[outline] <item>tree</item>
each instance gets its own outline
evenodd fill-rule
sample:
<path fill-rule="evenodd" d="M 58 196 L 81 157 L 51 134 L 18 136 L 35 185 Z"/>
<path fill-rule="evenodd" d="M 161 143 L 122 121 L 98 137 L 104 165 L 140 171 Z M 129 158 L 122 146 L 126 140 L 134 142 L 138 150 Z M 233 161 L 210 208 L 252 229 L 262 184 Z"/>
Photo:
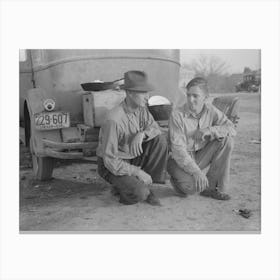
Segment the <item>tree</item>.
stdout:
<path fill-rule="evenodd" d="M 248 67 L 244 67 L 244 69 L 243 73 L 246 74 L 246 73 L 250 73 L 253 71 Z"/>
<path fill-rule="evenodd" d="M 229 65 L 219 57 L 215 56 L 211 56 L 201 55 L 196 59 L 193 59 L 191 63 L 190 64 L 186 64 L 186 63 L 182 65 L 182 68 L 186 69 L 186 70 L 194 72 L 195 76 L 200 76 L 207 77 L 210 75 L 221 75 L 226 74 L 226 72 L 229 67 Z"/>
<path fill-rule="evenodd" d="M 230 65 L 219 57 L 213 56 L 200 55 L 197 59 L 192 60 L 189 64 L 185 63 L 182 65 L 181 72 L 181 83 L 184 87 L 188 82 L 191 79 L 198 76 L 206 78 L 208 82 L 209 91 L 213 93 L 224 92 L 229 92 L 233 90 L 232 86 L 227 86 L 228 82 L 229 82 L 228 75 L 227 71 Z"/>

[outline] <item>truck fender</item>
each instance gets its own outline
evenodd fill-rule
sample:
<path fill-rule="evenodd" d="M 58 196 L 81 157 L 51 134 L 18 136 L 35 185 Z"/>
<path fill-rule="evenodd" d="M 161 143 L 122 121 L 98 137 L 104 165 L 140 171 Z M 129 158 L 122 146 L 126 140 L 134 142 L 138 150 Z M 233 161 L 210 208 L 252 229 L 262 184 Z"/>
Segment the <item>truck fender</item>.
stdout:
<path fill-rule="evenodd" d="M 26 99 L 25 101 L 27 102 L 28 110 L 30 114 L 30 117 L 32 114 L 32 116 L 37 113 L 43 112 L 45 110 L 43 104 L 44 100 L 48 99 L 49 98 L 46 91 L 43 89 L 39 88 L 36 88 L 28 90 Z"/>
<path fill-rule="evenodd" d="M 37 156 L 44 156 L 45 152 L 44 146 L 42 140 L 42 139 L 46 139 L 54 141 L 61 142 L 60 130 L 47 130 L 43 131 L 35 129 L 35 119 L 34 115 L 46 111 L 43 105 L 43 101 L 51 97 L 44 89 L 39 88 L 29 89 L 24 104 L 25 111 L 24 115 L 25 119 L 25 127 L 27 128 L 25 132 L 27 137 L 30 139 L 26 139 L 26 143 L 30 143 L 32 145 L 31 149 L 33 153 Z M 27 130 L 31 130 L 28 132 Z"/>

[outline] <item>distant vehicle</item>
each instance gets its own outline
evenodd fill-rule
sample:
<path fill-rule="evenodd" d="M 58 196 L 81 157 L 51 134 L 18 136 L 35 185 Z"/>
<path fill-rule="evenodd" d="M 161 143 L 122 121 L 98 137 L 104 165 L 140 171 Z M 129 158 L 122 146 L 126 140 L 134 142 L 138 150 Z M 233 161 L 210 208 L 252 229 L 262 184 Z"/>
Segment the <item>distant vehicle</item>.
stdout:
<path fill-rule="evenodd" d="M 261 83 L 261 79 L 260 70 L 255 71 L 251 71 L 249 68 L 245 68 L 244 70 L 243 77 L 243 81 L 239 82 L 235 87 L 236 92 L 246 91 L 247 92 L 258 92 L 260 91 Z"/>

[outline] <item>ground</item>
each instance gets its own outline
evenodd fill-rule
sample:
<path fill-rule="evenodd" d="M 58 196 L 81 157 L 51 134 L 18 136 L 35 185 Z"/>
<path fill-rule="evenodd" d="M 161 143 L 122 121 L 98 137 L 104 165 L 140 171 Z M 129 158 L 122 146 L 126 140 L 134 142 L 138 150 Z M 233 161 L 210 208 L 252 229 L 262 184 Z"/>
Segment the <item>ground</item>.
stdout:
<path fill-rule="evenodd" d="M 162 202 L 161 207 L 140 203 L 129 206 L 121 205 L 115 196 L 111 194 L 109 185 L 99 178 L 96 171 L 96 161 L 87 161 L 57 162 L 53 175 L 54 179 L 48 182 L 36 181 L 32 174 L 30 156 L 29 151 L 21 144 L 20 163 L 20 231 L 121 231 L 162 231 L 166 232 L 221 231 L 249 231 L 260 232 L 261 222 L 261 168 L 260 164 L 261 156 L 260 133 L 260 94 L 252 93 L 242 93 L 238 94 L 241 101 L 240 118 L 231 167 L 231 180 L 228 192 L 231 196 L 231 201 L 219 201 L 208 198 L 202 197 L 197 194 L 182 198 L 176 196 L 169 182 L 165 185 L 153 185 L 154 190 Z M 252 216 L 247 219 L 237 214 L 238 210 L 244 208 L 251 210 Z"/>

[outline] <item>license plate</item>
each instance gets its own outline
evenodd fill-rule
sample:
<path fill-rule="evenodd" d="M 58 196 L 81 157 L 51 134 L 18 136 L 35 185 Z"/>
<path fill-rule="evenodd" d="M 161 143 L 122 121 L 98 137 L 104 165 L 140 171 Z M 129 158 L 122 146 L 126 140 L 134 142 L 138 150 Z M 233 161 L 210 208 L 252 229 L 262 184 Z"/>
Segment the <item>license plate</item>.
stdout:
<path fill-rule="evenodd" d="M 70 116 L 68 112 L 43 112 L 45 113 L 40 113 L 35 115 L 35 128 L 39 130 L 48 130 L 65 128 L 70 127 Z"/>

